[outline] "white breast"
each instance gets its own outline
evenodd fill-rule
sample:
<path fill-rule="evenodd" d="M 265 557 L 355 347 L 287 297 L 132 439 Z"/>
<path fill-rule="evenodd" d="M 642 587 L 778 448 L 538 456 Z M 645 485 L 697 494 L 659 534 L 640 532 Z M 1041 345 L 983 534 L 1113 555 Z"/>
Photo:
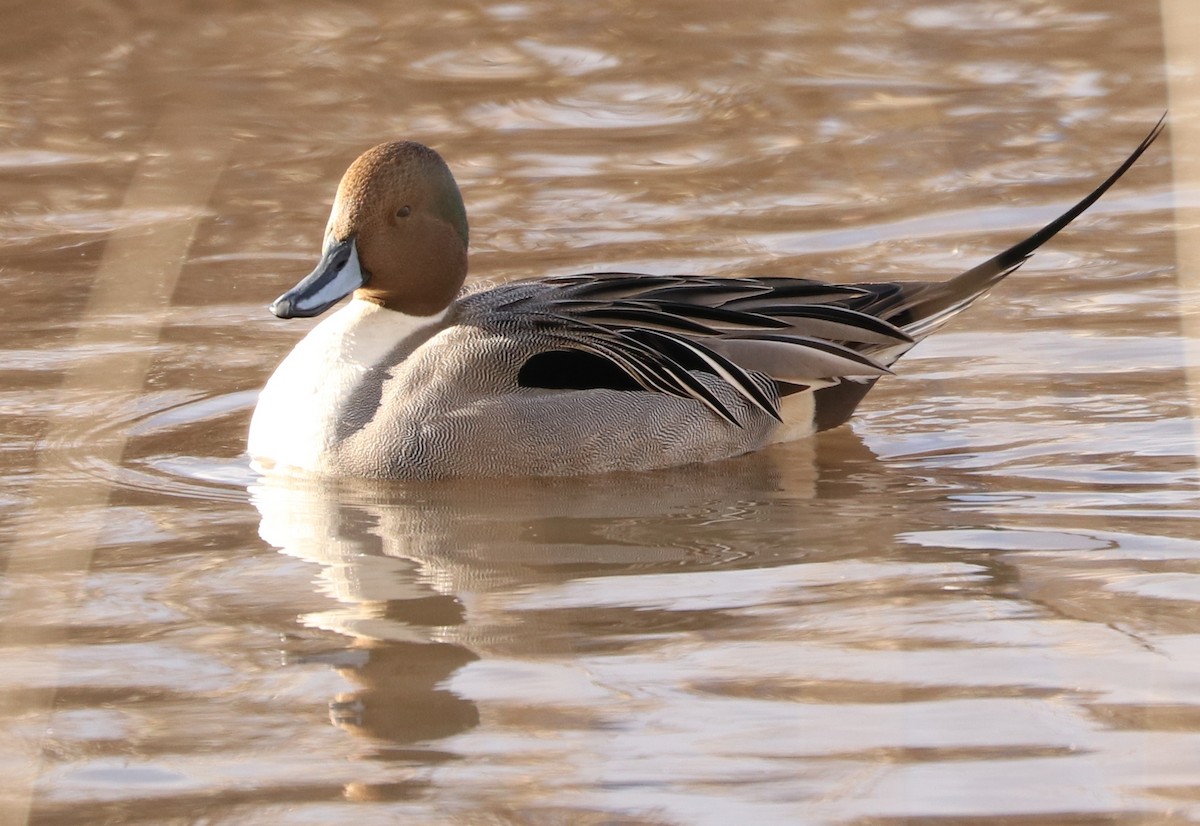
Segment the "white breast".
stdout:
<path fill-rule="evenodd" d="M 371 370 L 403 350 L 405 341 L 428 327 L 440 324 L 442 316 L 418 318 L 387 310 L 370 302 L 354 300 L 311 330 L 276 369 L 261 394 L 250 425 L 248 451 L 252 459 L 265 469 L 285 468 L 318 473 L 328 469 L 325 463 L 338 441 L 338 424 L 352 395 Z"/>

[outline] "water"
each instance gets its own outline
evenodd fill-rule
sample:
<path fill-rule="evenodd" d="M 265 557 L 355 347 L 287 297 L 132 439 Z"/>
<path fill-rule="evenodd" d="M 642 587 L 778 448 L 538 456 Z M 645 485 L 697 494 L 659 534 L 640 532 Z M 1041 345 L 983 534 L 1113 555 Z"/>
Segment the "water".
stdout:
<path fill-rule="evenodd" d="M 568 4 L 513 2 L 198 7 L 37 4 L 8 8 L 0 52 L 0 290 L 0 538 L 5 554 L 0 768 L 2 823 L 848 823 L 1180 823 L 1200 821 L 1200 494 L 1188 372 L 1196 367 L 1196 294 L 1187 248 L 1196 188 L 1182 185 L 1193 109 L 1177 101 L 1194 75 L 1168 59 L 1157 5 L 1087 1 L 946 4 L 917 0 L 790 4 L 748 3 Z M 621 477 L 383 486 L 288 486 L 255 477 L 241 452 L 256 390 L 308 323 L 276 321 L 263 306 L 312 266 L 337 177 L 362 148 L 401 135 L 436 145 L 454 168 L 472 216 L 473 274 L 485 280 L 599 269 L 809 275 L 836 280 L 950 276 L 1019 238 L 1089 189 L 1127 154 L 1167 106 L 1170 80 L 1174 128 L 1094 210 L 959 322 L 916 350 L 870 396 L 851 427 L 720 464 Z"/>

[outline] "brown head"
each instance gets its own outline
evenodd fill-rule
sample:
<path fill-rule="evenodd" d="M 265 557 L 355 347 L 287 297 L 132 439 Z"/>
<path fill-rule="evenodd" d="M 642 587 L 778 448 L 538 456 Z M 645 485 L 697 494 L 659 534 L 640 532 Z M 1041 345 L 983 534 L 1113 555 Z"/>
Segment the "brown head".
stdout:
<path fill-rule="evenodd" d="M 467 273 L 468 226 L 463 201 L 449 168 L 436 152 L 416 142 L 390 142 L 372 148 L 355 160 L 342 178 L 326 229 L 322 258 L 315 270 L 292 290 L 277 299 L 270 309 L 281 317 L 310 316 L 323 312 L 351 291 L 358 297 L 406 314 L 422 316 L 433 315 L 448 307 L 461 288 Z"/>

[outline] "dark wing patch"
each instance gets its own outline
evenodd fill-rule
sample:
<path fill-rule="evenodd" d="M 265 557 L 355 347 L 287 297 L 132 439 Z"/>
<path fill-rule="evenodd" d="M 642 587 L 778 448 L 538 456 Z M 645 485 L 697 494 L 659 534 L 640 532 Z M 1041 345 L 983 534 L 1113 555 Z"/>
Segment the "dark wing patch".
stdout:
<path fill-rule="evenodd" d="M 643 389 L 628 374 L 610 360 L 588 352 L 577 350 L 551 350 L 534 355 L 524 363 L 518 374 L 518 385 L 522 387 L 561 390 L 605 389 L 627 391 Z"/>

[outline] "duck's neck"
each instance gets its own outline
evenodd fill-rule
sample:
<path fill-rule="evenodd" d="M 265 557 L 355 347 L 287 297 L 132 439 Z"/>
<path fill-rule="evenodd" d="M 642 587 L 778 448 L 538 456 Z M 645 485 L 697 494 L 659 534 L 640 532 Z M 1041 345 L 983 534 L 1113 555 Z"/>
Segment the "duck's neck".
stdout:
<path fill-rule="evenodd" d="M 357 298 L 312 329 L 279 366 L 262 391 L 250 426 L 249 453 L 257 460 L 319 473 L 341 440 L 356 427 L 358 419 L 369 419 L 373 414 L 370 389 L 383 381 L 389 368 L 401 362 L 445 324 L 446 312 L 427 317 L 409 316 Z"/>
<path fill-rule="evenodd" d="M 332 362 L 331 369 L 366 370 L 381 366 L 390 366 L 403 360 L 435 331 L 443 326 L 447 311 L 431 316 L 413 316 L 388 309 L 378 303 L 356 298 L 311 331 L 296 347 L 289 360 L 303 349 L 309 350 L 307 362 L 311 368 L 317 357 Z"/>

